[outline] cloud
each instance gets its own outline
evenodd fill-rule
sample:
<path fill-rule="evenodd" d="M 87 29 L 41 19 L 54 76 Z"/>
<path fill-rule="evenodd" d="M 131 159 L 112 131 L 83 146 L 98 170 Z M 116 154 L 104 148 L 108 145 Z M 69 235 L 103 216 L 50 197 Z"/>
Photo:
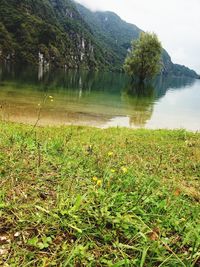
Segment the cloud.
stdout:
<path fill-rule="evenodd" d="M 75 0 L 78 2 L 86 6 L 92 10 L 101 10 L 103 11 L 108 10 L 113 11 L 119 15 L 123 19 L 131 23 L 135 24 L 140 28 L 147 31 L 153 31 L 157 33 L 164 47 L 170 54 L 174 62 L 185 65 L 194 69 L 200 73 L 200 17 L 199 13 L 200 9 L 200 0 L 120 0 Z"/>

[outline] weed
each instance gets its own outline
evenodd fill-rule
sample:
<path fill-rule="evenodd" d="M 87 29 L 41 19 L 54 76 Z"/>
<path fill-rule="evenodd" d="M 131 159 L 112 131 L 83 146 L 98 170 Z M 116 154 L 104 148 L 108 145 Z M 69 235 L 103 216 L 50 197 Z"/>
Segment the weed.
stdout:
<path fill-rule="evenodd" d="M 200 134 L 183 131 L 152 130 L 109 129 L 103 130 L 84 127 L 70 127 L 50 128 L 34 127 L 1 122 L 0 127 L 0 265 L 7 266 L 95 266 L 139 266 L 143 267 L 166 266 L 199 266 L 200 258 L 199 184 L 200 146 Z"/>

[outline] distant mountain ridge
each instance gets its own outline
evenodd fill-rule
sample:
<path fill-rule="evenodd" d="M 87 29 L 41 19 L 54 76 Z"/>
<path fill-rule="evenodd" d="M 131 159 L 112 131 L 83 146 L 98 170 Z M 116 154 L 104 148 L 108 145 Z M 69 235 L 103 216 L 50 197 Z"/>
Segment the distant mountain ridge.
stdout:
<path fill-rule="evenodd" d="M 91 28 L 96 39 L 100 40 L 101 42 L 105 44 L 117 55 L 120 60 L 120 64 L 123 64 L 125 58 L 127 54 L 127 49 L 131 48 L 131 41 L 138 38 L 142 30 L 135 25 L 126 22 L 122 20 L 119 16 L 112 12 L 106 11 L 105 12 L 99 11 L 93 12 L 88 9 L 82 5 L 77 4 L 77 8 L 83 18 Z M 194 78 L 199 78 L 196 72 L 184 66 L 178 64 L 174 64 L 166 50 L 163 50 L 162 60 L 163 64 L 162 71 L 163 74 L 172 74 L 176 76 L 186 76 Z"/>
<path fill-rule="evenodd" d="M 68 68 L 78 68 L 108 70 L 121 70 L 125 58 L 132 39 L 137 39 L 141 31 L 137 26 L 127 23 L 113 12 L 93 12 L 81 5 L 69 0 L 0 0 L 0 60 L 21 63 L 38 64 L 49 65 Z M 162 72 L 165 74 L 172 74 L 178 76 L 184 76 L 195 78 L 199 77 L 194 71 L 182 66 L 172 63 L 170 57 L 166 51 L 163 51 L 163 65 Z"/>

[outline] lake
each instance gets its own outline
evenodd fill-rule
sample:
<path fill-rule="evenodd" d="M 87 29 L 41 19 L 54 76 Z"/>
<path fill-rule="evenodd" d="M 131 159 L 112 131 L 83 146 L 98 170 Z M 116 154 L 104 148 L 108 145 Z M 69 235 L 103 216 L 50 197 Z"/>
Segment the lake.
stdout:
<path fill-rule="evenodd" d="M 153 128 L 151 129 L 165 128 L 172 129 L 183 128 L 194 131 L 200 130 L 200 80 L 195 80 L 186 78 L 160 77 L 156 79 L 149 85 L 142 89 L 137 86 L 131 84 L 130 80 L 125 74 L 79 71 L 51 70 L 35 69 L 28 67 L 25 69 L 17 68 L 13 69 L 9 66 L 0 67 L 0 120 L 34 124 L 39 117 L 38 125 L 84 125 L 104 128 L 116 126 L 134 128 Z"/>

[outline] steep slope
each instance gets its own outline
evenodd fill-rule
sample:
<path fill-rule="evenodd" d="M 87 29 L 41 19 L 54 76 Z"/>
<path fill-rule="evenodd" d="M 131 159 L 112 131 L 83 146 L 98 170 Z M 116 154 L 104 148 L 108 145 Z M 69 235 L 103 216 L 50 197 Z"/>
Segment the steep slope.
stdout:
<path fill-rule="evenodd" d="M 95 37 L 99 42 L 103 43 L 105 47 L 117 55 L 120 61 L 120 65 L 122 65 L 127 54 L 127 50 L 131 47 L 131 41 L 138 38 L 142 30 L 133 24 L 128 23 L 122 20 L 119 16 L 112 12 L 99 12 L 101 11 L 93 12 L 79 4 L 77 4 L 77 8 L 79 12 L 84 20 L 90 27 Z M 186 76 L 194 78 L 199 78 L 196 72 L 186 67 L 177 64 L 173 64 L 169 55 L 164 49 L 162 59 L 163 64 L 162 73 L 167 74 L 172 74 L 176 76 Z"/>
<path fill-rule="evenodd" d="M 113 64 L 113 55 L 106 51 L 104 51 L 96 41 L 90 29 L 84 21 L 76 8 L 75 4 L 69 0 L 27 0 L 23 1 L 17 0 L 0 0 L 0 58 L 20 62 L 37 64 L 39 60 L 53 65 L 71 67 L 75 68 L 79 67 L 92 68 L 111 67 Z"/>
<path fill-rule="evenodd" d="M 81 15 L 84 20 L 90 27 L 96 39 L 106 47 L 106 49 L 109 49 L 119 58 L 121 66 L 122 65 L 127 54 L 127 50 L 130 46 L 130 41 L 138 38 L 141 31 L 138 27 L 132 24 L 127 23 L 114 13 L 109 11 L 105 12 L 91 12 L 90 10 L 79 4 L 77 4 L 77 8 Z"/>
<path fill-rule="evenodd" d="M 71 68 L 101 69 L 108 70 L 121 70 L 125 58 L 130 45 L 131 40 L 138 38 L 141 31 L 137 26 L 127 23 L 114 13 L 110 12 L 93 12 L 71 0 L 0 0 L 0 60 L 24 63 L 51 65 L 62 67 Z M 165 50 L 163 53 L 163 73 L 170 73 L 180 76 L 185 75 L 190 77 L 198 78 L 197 74 L 193 71 L 183 66 L 173 64 L 170 57 Z"/>

